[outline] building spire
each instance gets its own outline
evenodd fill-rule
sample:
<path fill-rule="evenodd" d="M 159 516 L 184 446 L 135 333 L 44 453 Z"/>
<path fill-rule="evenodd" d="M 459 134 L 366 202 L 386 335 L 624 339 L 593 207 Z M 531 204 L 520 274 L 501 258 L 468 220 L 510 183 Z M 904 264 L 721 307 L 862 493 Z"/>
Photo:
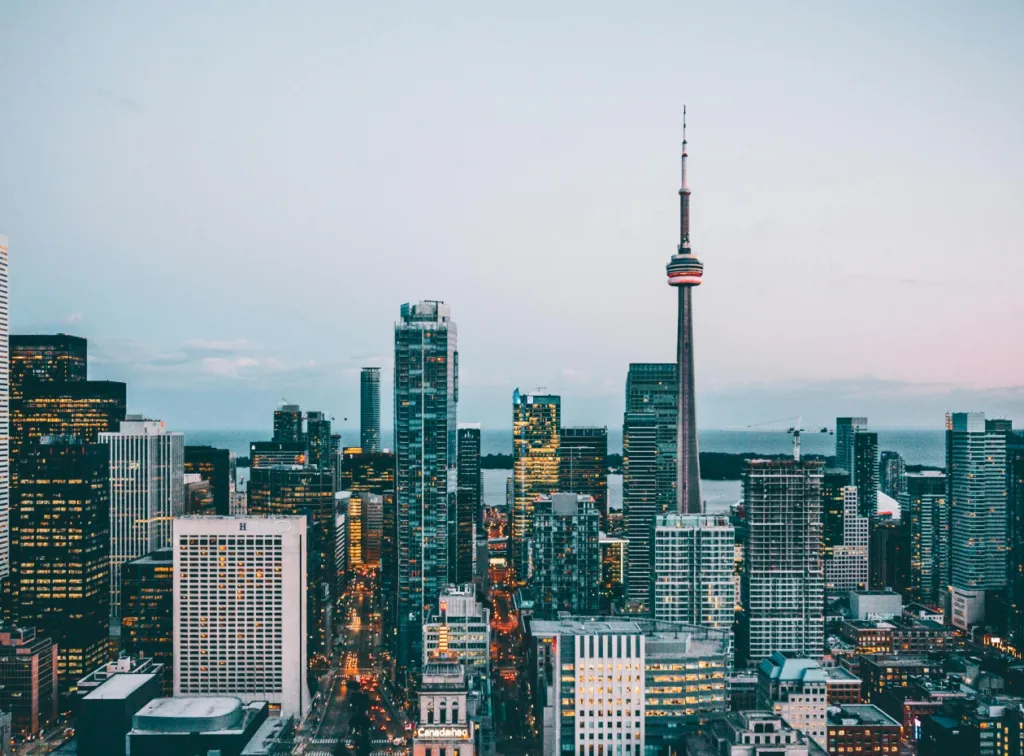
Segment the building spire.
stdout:
<path fill-rule="evenodd" d="M 680 251 L 690 249 L 689 226 L 689 207 L 690 191 L 688 187 L 686 171 L 687 159 L 686 120 L 686 107 L 684 104 L 683 117 L 683 132 L 681 162 L 681 187 L 679 191 L 680 199 L 680 242 L 679 247 Z"/>

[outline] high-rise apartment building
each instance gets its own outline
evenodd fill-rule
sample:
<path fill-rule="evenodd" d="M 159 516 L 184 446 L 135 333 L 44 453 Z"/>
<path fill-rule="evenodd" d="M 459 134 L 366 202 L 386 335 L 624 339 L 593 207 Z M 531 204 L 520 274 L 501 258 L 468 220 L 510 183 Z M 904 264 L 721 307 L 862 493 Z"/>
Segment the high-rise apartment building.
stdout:
<path fill-rule="evenodd" d="M 1007 491 L 1009 534 L 1009 633 L 1015 648 L 1024 648 L 1024 430 L 1006 433 Z"/>
<path fill-rule="evenodd" d="M 901 519 L 906 521 L 909 528 L 911 594 L 914 600 L 932 605 L 939 605 L 943 602 L 948 589 L 948 573 L 950 549 L 950 524 L 945 474 L 937 471 L 924 471 L 919 473 L 908 473 L 905 478 L 906 486 L 900 499 Z"/>
<path fill-rule="evenodd" d="M 25 386 L 41 383 L 54 383 L 87 381 L 87 339 L 63 334 L 46 335 L 11 335 L 9 347 L 10 363 L 10 389 L 12 401 L 21 398 Z"/>
<path fill-rule="evenodd" d="M 228 449 L 220 449 L 209 446 L 186 446 L 184 448 L 184 474 L 199 474 L 203 481 L 210 482 L 215 512 L 220 515 L 229 515 L 230 495 L 234 490 L 234 466 L 231 453 Z"/>
<path fill-rule="evenodd" d="M 303 417 L 300 405 L 284 404 L 274 411 L 273 426 L 274 433 L 272 441 L 287 443 L 305 443 L 302 425 Z"/>
<path fill-rule="evenodd" d="M 35 627 L 40 634 L 50 637 L 59 647 L 58 672 L 62 688 L 69 691 L 77 680 L 107 658 L 109 629 L 109 533 L 110 499 L 108 450 L 100 444 L 84 444 L 74 437 L 47 437 L 23 450 L 18 460 L 19 483 L 11 520 L 11 555 L 14 568 L 11 575 L 12 616 L 19 625 Z"/>
<path fill-rule="evenodd" d="M 655 620 L 706 626 L 727 633 L 731 641 L 735 617 L 736 595 L 733 577 L 735 558 L 735 529 L 725 515 L 690 515 L 669 514 L 656 516 L 653 531 L 652 609 Z"/>
<path fill-rule="evenodd" d="M 131 414 L 122 421 L 118 433 L 99 433 L 99 440 L 109 447 L 110 491 L 110 617 L 116 619 L 120 617 L 121 595 L 121 567 L 126 562 L 170 545 L 171 519 L 184 513 L 184 440 L 182 432 L 169 432 L 163 422 Z"/>
<path fill-rule="evenodd" d="M 880 455 L 879 472 L 879 482 L 880 490 L 888 496 L 899 501 L 905 489 L 906 483 L 906 465 L 904 459 L 897 451 L 882 451 Z"/>
<path fill-rule="evenodd" d="M 0 233 L 0 582 L 6 579 L 10 572 L 10 555 L 9 514 L 11 487 L 10 464 L 11 457 L 10 428 L 9 335 L 8 302 L 8 238 Z"/>
<path fill-rule="evenodd" d="M 124 650 L 130 655 L 149 657 L 164 665 L 163 690 L 166 695 L 173 695 L 173 648 L 174 642 L 173 623 L 174 617 L 173 594 L 174 555 L 172 548 L 168 547 L 125 563 L 122 568 L 121 620 L 122 628 L 121 639 Z"/>
<path fill-rule="evenodd" d="M 301 516 L 307 521 L 306 569 L 307 583 L 308 652 L 310 659 L 316 654 L 329 654 L 331 640 L 331 625 L 335 576 L 335 528 L 334 508 L 335 496 L 332 472 L 308 466 L 276 466 L 252 470 L 247 490 L 247 510 L 249 515 L 276 517 Z"/>
<path fill-rule="evenodd" d="M 536 616 L 547 619 L 555 619 L 560 611 L 574 615 L 597 615 L 599 607 L 599 593 L 601 577 L 599 542 L 599 515 L 591 496 L 572 493 L 555 493 L 548 496 L 539 496 L 534 503 L 534 523 L 532 536 L 534 565 L 533 583 L 536 595 Z"/>
<path fill-rule="evenodd" d="M 847 593 L 853 590 L 862 590 L 867 588 L 869 583 L 869 548 L 870 536 L 869 532 L 870 518 L 861 515 L 859 509 L 859 496 L 856 486 L 845 486 L 841 491 L 844 508 L 842 539 L 840 543 L 833 543 L 825 556 L 824 564 L 826 590 L 833 593 Z"/>
<path fill-rule="evenodd" d="M 303 717 L 311 703 L 307 686 L 306 623 L 306 583 L 305 576 L 307 524 L 304 517 L 284 516 L 276 517 L 185 517 L 173 521 L 174 696 L 236 696 L 245 702 L 264 701 L 278 705 L 283 716 Z"/>
<path fill-rule="evenodd" d="M 523 394 L 517 388 L 513 394 L 513 509 L 510 516 L 511 525 L 509 547 L 512 565 L 518 580 L 525 583 L 531 575 L 531 544 L 534 520 L 534 502 L 538 497 L 552 494 L 559 489 L 559 455 L 561 420 L 561 402 L 559 396 Z"/>
<path fill-rule="evenodd" d="M 455 524 L 454 552 L 453 557 L 456 568 L 452 578 L 458 585 L 470 582 L 473 577 L 473 565 L 474 543 L 477 538 L 486 537 L 483 521 L 483 496 L 482 473 L 480 464 L 481 450 L 481 428 L 479 424 L 458 424 L 457 458 L 458 482 Z"/>
<path fill-rule="evenodd" d="M 685 130 L 685 110 L 684 106 L 683 135 L 681 155 L 680 220 L 680 242 L 667 267 L 668 284 L 678 290 L 677 319 L 677 342 L 676 346 L 678 379 L 677 387 L 676 468 L 676 512 L 683 514 L 698 514 L 702 511 L 696 415 L 692 291 L 703 282 L 703 264 L 691 250 L 690 229 L 690 192 L 687 182 L 687 144 Z"/>
<path fill-rule="evenodd" d="M 449 582 L 448 524 L 451 505 L 457 495 L 457 426 L 458 372 L 457 327 L 451 319 L 450 308 L 442 302 L 426 301 L 401 306 L 400 320 L 395 326 L 394 415 L 398 549 L 397 622 L 397 663 L 403 673 L 416 673 L 422 661 L 422 628 L 424 620 L 436 612 L 438 595 Z"/>
<path fill-rule="evenodd" d="M 844 468 L 825 468 L 823 472 L 822 485 L 822 537 L 823 557 L 826 564 L 832 559 L 833 549 L 844 542 L 844 523 L 846 508 L 844 489 L 850 485 L 850 475 Z"/>
<path fill-rule="evenodd" d="M 607 460 L 608 448 L 608 427 L 570 427 L 561 429 L 560 444 L 561 465 L 559 490 L 592 496 L 600 516 L 602 528 L 607 528 L 608 520 Z"/>
<path fill-rule="evenodd" d="M 1006 440 L 1005 434 L 990 426 L 983 413 L 953 413 L 947 416 L 947 459 L 950 463 L 947 480 L 951 522 L 951 572 L 953 624 L 962 628 L 984 619 L 985 592 L 1003 590 L 1007 581 L 1007 519 Z"/>
<path fill-rule="evenodd" d="M 852 440 L 851 475 L 851 485 L 858 489 L 858 508 L 861 516 L 868 518 L 876 517 L 878 510 L 879 470 L 879 455 L 877 433 L 858 428 L 853 434 Z"/>
<path fill-rule="evenodd" d="M 741 650 L 745 659 L 755 664 L 776 651 L 790 652 L 812 658 L 821 657 L 824 640 L 824 573 L 821 549 L 821 502 L 822 462 L 807 460 L 749 460 L 743 474 L 744 508 L 747 520 L 745 551 L 746 567 L 741 581 L 743 607 Z"/>
<path fill-rule="evenodd" d="M 376 453 L 381 451 L 380 385 L 380 367 L 365 367 L 361 369 L 360 380 L 360 446 L 366 453 Z"/>
<path fill-rule="evenodd" d="M 676 510 L 676 427 L 678 419 L 678 369 L 675 363 L 632 363 L 627 376 L 623 430 L 623 510 L 629 547 L 627 583 L 627 597 L 631 604 L 643 607 L 649 604 L 651 561 L 650 538 L 655 515 Z"/>

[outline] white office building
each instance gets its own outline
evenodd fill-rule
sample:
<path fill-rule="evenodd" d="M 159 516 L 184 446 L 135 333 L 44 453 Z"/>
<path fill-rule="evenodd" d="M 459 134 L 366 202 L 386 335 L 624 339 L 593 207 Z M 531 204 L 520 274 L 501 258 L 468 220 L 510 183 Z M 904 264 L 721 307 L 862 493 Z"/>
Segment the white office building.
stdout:
<path fill-rule="evenodd" d="M 727 632 L 731 640 L 735 616 L 736 586 L 734 578 L 735 556 L 735 529 L 723 515 L 687 515 L 671 514 L 656 516 L 654 526 L 653 555 L 654 569 L 651 576 L 654 616 L 655 620 L 702 625 Z"/>
<path fill-rule="evenodd" d="M 236 696 L 244 702 L 265 701 L 280 707 L 281 715 L 303 717 L 309 706 L 306 646 L 307 604 L 306 562 L 307 522 L 302 516 L 260 517 L 225 517 L 205 516 L 176 518 L 173 524 L 174 577 L 173 596 L 174 696 Z"/>
<path fill-rule="evenodd" d="M 469 583 L 462 585 L 449 585 L 442 591 L 439 601 L 439 610 L 424 627 L 424 664 L 436 661 L 449 661 L 461 664 L 469 674 L 479 673 L 488 679 L 490 675 L 490 611 L 477 598 L 475 584 Z"/>
<path fill-rule="evenodd" d="M 170 545 L 172 519 L 184 513 L 184 437 L 182 433 L 168 431 L 162 421 L 146 419 L 138 415 L 129 415 L 121 422 L 119 433 L 99 433 L 99 442 L 108 444 L 110 457 L 110 606 L 112 619 L 119 619 L 121 598 L 121 570 L 124 563 Z"/>
<path fill-rule="evenodd" d="M 860 515 L 858 503 L 858 490 L 856 486 L 847 486 L 842 488 L 844 518 L 843 523 L 843 542 L 832 547 L 831 558 L 825 560 L 825 572 L 826 590 L 833 592 L 844 592 L 867 589 L 869 574 L 869 518 Z"/>
<path fill-rule="evenodd" d="M 10 500 L 9 417 L 9 348 L 8 289 L 8 238 L 0 233 L 0 580 L 6 579 L 10 572 L 9 504 Z"/>

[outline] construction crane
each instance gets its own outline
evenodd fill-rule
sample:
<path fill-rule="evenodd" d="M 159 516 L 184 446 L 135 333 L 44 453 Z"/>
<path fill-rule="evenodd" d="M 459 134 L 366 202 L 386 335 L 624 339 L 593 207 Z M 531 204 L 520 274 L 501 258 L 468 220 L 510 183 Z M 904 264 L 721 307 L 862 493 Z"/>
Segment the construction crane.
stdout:
<path fill-rule="evenodd" d="M 800 461 L 801 457 L 801 433 L 812 432 L 833 435 L 835 431 L 824 426 L 818 431 L 802 428 L 802 416 L 793 416 L 754 424 L 746 426 L 749 429 L 795 420 L 797 422 L 785 431 L 793 437 L 793 456 L 795 461 Z"/>

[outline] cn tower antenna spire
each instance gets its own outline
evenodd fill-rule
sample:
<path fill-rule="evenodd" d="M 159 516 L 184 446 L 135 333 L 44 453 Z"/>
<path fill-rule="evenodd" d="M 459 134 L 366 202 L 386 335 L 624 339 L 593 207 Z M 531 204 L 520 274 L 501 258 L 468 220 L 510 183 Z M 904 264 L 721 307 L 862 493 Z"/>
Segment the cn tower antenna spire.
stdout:
<path fill-rule="evenodd" d="M 681 184 L 679 192 L 680 198 L 680 239 L 679 250 L 690 249 L 689 226 L 689 207 L 690 191 L 688 187 L 686 170 L 687 166 L 686 114 L 686 107 L 684 104 L 683 115 L 683 123 L 681 165 Z"/>

